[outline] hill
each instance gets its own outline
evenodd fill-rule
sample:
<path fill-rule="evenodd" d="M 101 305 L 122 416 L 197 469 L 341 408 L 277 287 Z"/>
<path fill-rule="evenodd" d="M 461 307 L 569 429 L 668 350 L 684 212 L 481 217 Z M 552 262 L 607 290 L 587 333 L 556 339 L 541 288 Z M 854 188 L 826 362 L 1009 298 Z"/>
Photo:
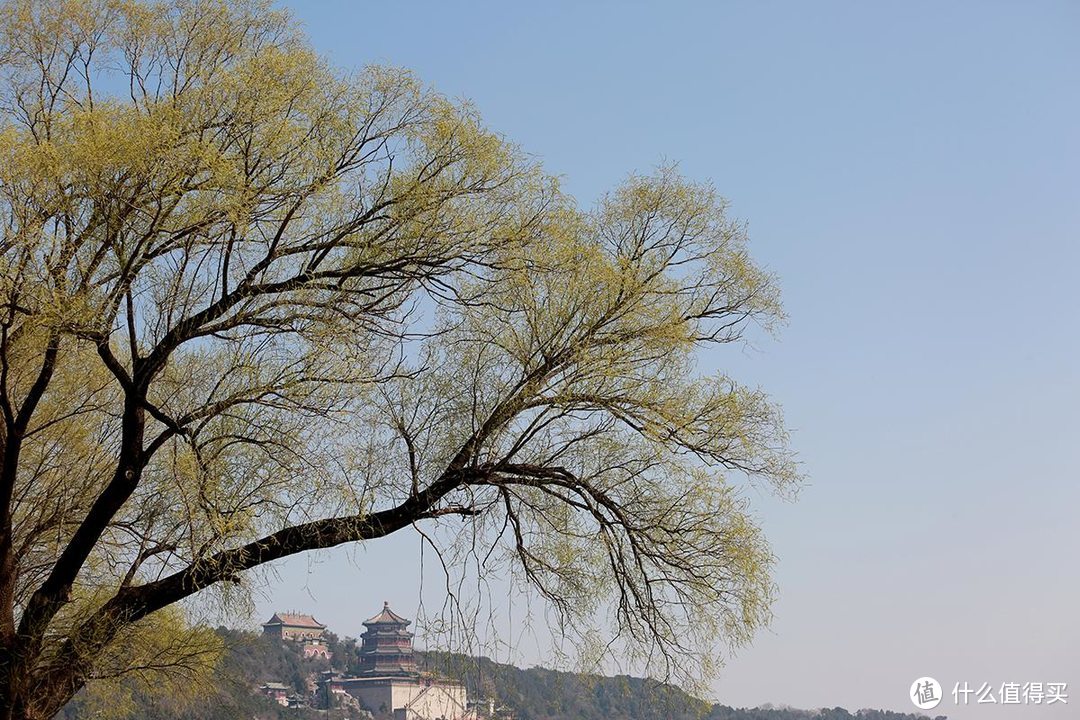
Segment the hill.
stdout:
<path fill-rule="evenodd" d="M 421 652 L 419 658 L 422 667 L 465 683 L 470 697 L 490 699 L 522 720 L 925 720 L 925 716 L 877 710 L 849 711 L 843 708 L 808 710 L 766 707 L 748 709 L 708 704 L 678 688 L 645 679 L 627 676 L 609 677 L 562 672 L 538 667 L 526 669 L 485 659 L 447 653 Z M 281 682 L 297 695 L 310 696 L 317 673 L 331 669 L 354 671 L 358 664 L 357 641 L 326 634 L 334 659 L 303 658 L 292 645 L 271 640 L 256 633 L 219 628 L 227 649 L 208 695 L 193 703 L 182 703 L 170 697 L 159 697 L 140 687 L 132 688 L 132 716 L 144 720 L 231 720 L 255 718 L 262 720 L 342 720 L 351 714 L 341 710 L 318 710 L 311 708 L 285 708 L 258 693 L 256 688 L 266 682 Z M 81 695 L 66 707 L 60 717 L 64 720 L 88 720 L 94 715 Z"/>

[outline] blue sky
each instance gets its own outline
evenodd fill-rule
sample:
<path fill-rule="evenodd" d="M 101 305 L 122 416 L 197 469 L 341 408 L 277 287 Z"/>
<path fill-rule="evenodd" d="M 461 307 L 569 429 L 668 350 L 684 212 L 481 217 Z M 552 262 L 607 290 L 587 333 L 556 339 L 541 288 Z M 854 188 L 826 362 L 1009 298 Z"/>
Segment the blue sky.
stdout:
<path fill-rule="evenodd" d="M 950 698 L 935 711 L 956 718 L 1068 717 L 1080 702 L 1080 522 L 1080 319 L 1080 4 L 1072 2 L 744 2 L 436 3 L 292 2 L 317 48 L 341 66 L 356 67 L 373 62 L 406 66 L 447 95 L 473 101 L 489 124 L 541 160 L 585 204 L 631 173 L 673 160 L 691 177 L 711 180 L 749 226 L 754 257 L 779 275 L 790 323 L 777 338 L 703 357 L 702 364 L 764 387 L 783 405 L 809 482 L 795 504 L 749 489 L 778 556 L 779 597 L 774 625 L 729 664 L 712 691 L 725 704 L 912 708 L 906 697 L 912 680 L 930 674 L 943 684 L 1068 681 L 1075 696 L 1067 708 L 953 707 Z M 286 562 L 257 611 L 305 607 L 343 634 L 355 634 L 386 598 L 408 615 L 417 605 L 418 541 L 410 536 L 363 549 Z M 543 662 L 525 649 L 519 663 Z"/>

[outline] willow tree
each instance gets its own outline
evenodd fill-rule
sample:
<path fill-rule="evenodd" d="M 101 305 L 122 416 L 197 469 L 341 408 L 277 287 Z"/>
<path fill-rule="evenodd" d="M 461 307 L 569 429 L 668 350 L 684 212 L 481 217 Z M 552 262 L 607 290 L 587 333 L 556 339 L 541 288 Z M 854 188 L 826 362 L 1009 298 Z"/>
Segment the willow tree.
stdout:
<path fill-rule="evenodd" d="M 0 707 L 7 718 L 48 718 L 83 687 L 103 678 L 192 667 L 193 645 L 181 640 L 184 600 L 215 586 L 244 587 L 245 571 L 293 554 L 466 519 L 485 572 L 509 574 L 531 585 L 572 629 L 601 628 L 640 654 L 649 671 L 696 675 L 717 647 L 743 643 L 768 616 L 770 555 L 737 489 L 741 477 L 759 478 L 783 491 L 798 482 L 777 411 L 761 392 L 695 369 L 702 349 L 738 341 L 751 323 L 768 327 L 781 316 L 773 280 L 749 260 L 744 233 L 711 188 L 685 181 L 670 169 L 633 177 L 590 209 L 582 209 L 530 160 L 482 125 L 471 108 L 436 94 L 403 71 L 378 67 L 345 74 L 319 59 L 287 15 L 266 3 L 199 0 L 26 2 L 2 6 L 0 158 Z"/>

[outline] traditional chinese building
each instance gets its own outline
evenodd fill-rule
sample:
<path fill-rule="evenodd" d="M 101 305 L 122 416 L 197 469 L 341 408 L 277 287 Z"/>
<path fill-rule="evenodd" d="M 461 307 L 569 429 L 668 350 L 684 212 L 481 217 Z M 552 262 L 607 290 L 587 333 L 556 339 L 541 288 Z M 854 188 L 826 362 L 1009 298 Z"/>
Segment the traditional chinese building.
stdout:
<path fill-rule="evenodd" d="M 477 714 L 468 708 L 465 688 L 461 685 L 437 679 L 430 675 L 418 672 L 412 646 L 413 634 L 406 629 L 412 622 L 394 613 L 385 602 L 382 612 L 363 622 L 366 629 L 361 638 L 359 673 L 353 677 L 331 676 L 325 680 L 327 696 L 344 692 L 356 699 L 364 708 L 377 715 L 392 714 L 395 720 L 474 720 Z"/>
<path fill-rule="evenodd" d="M 259 691 L 267 697 L 273 700 L 283 707 L 294 708 L 304 707 L 306 704 L 304 697 L 291 691 L 289 687 L 284 684 L 277 682 L 267 682 L 259 687 Z"/>
<path fill-rule="evenodd" d="M 406 629 L 411 622 L 390 610 L 388 603 L 384 603 L 384 608 L 380 613 L 364 622 L 365 632 L 361 635 L 360 662 L 359 676 L 364 677 L 413 677 L 417 675 L 416 661 L 413 655 L 412 639 L 414 635 Z"/>
<path fill-rule="evenodd" d="M 259 691 L 265 696 L 270 698 L 283 706 L 288 706 L 288 696 L 290 693 L 288 686 L 278 682 L 267 682 L 259 687 Z"/>
<path fill-rule="evenodd" d="M 275 613 L 268 622 L 263 624 L 263 634 L 281 640 L 299 642 L 302 646 L 302 652 L 305 657 L 322 657 L 328 659 L 332 656 L 322 637 L 327 627 L 320 623 L 310 615 L 294 613 Z"/>
<path fill-rule="evenodd" d="M 304 640 L 320 639 L 327 627 L 320 623 L 310 615 L 291 613 L 275 613 L 268 622 L 262 625 L 264 635 L 268 635 L 278 639 L 299 641 Z"/>

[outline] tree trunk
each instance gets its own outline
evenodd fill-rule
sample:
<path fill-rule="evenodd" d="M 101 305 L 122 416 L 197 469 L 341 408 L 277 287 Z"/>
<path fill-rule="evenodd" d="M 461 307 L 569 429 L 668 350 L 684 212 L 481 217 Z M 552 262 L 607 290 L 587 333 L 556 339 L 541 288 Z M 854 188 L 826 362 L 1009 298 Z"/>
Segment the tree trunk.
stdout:
<path fill-rule="evenodd" d="M 0 680 L 0 720 L 49 720 L 65 706 L 82 686 L 81 680 L 76 687 L 50 686 L 18 666 L 22 663 L 6 666 L 4 675 Z"/>

